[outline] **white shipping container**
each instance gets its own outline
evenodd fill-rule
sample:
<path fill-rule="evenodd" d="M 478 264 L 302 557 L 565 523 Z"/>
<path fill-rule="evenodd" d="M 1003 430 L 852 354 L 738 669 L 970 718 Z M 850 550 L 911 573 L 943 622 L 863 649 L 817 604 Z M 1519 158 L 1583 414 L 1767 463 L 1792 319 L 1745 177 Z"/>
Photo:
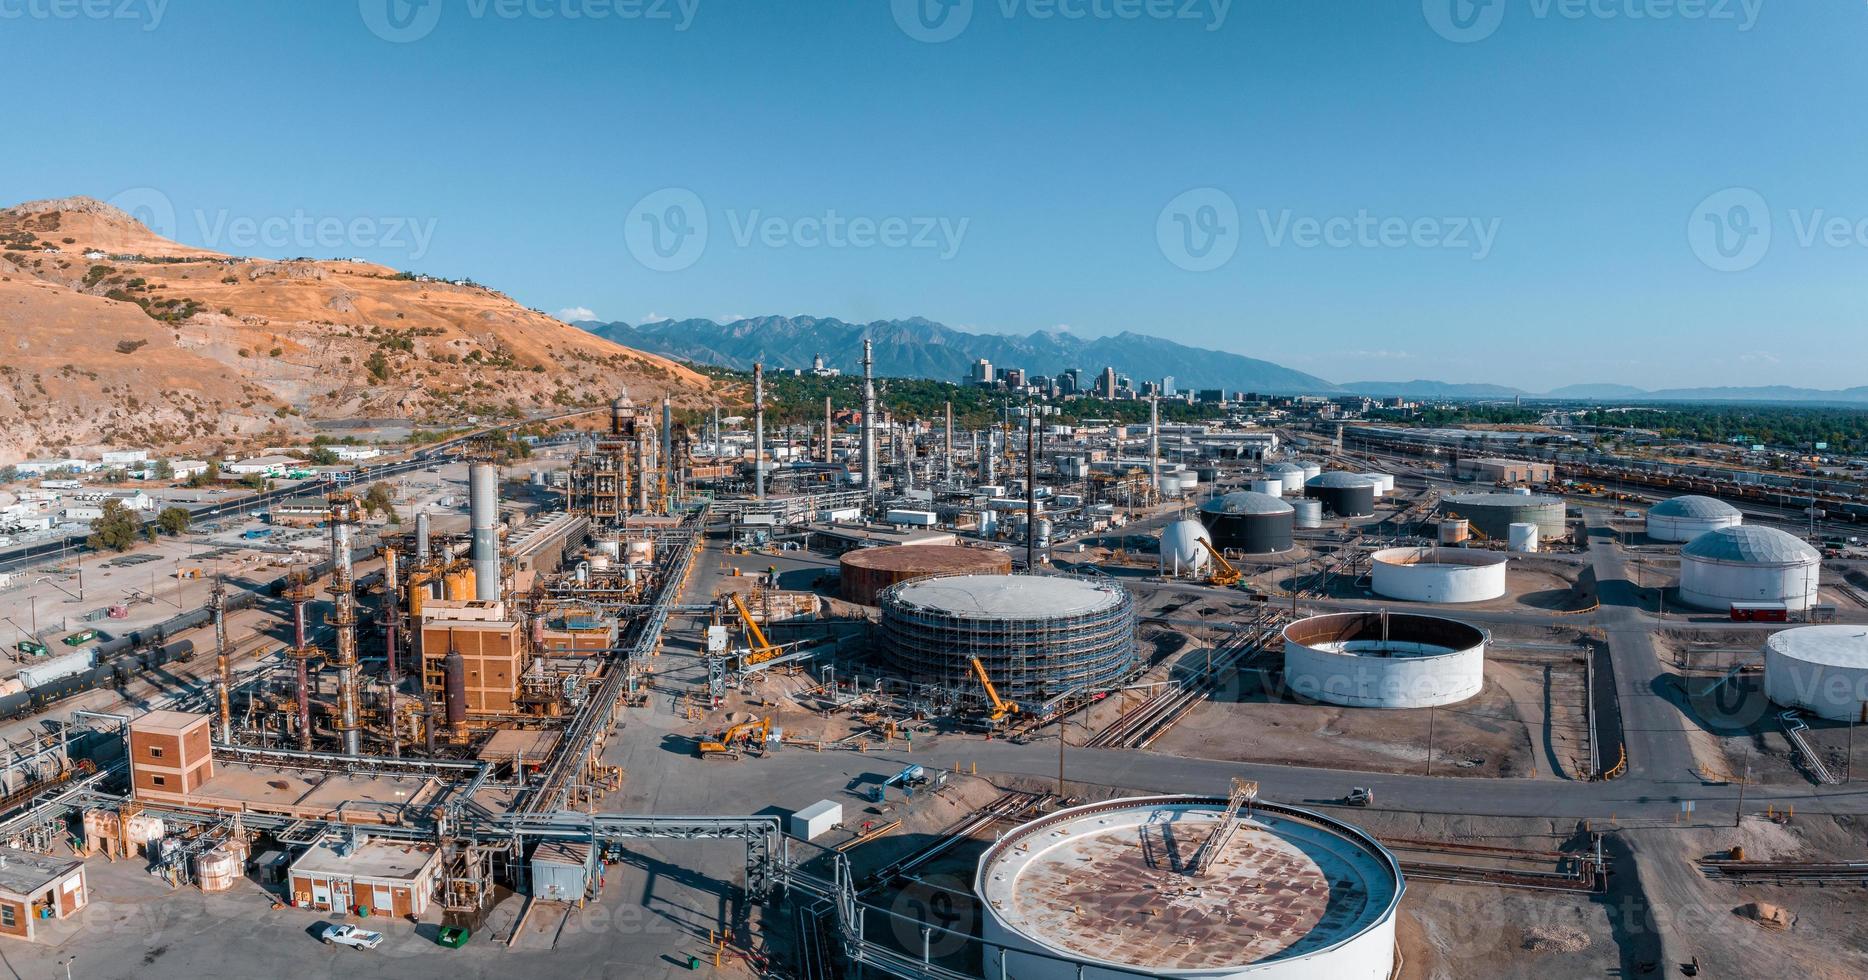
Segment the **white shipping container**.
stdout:
<path fill-rule="evenodd" d="M 842 821 L 842 805 L 827 799 L 811 805 L 792 814 L 790 824 L 790 834 L 804 840 L 813 840 L 830 831 Z"/>
<path fill-rule="evenodd" d="M 819 521 L 825 523 L 858 522 L 861 518 L 861 508 L 849 508 L 825 509 L 818 512 Z"/>
<path fill-rule="evenodd" d="M 899 510 L 893 509 L 886 512 L 886 522 L 892 524 L 925 527 L 933 527 L 937 521 L 936 513 L 929 511 L 907 510 Z"/>

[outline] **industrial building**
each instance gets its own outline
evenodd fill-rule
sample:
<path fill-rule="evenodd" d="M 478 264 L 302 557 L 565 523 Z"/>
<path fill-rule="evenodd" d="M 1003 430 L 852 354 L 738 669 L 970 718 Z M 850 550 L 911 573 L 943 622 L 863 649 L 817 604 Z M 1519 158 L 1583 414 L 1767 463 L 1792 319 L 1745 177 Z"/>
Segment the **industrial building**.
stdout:
<path fill-rule="evenodd" d="M 875 605 L 879 594 L 891 586 L 920 578 L 949 575 L 1010 575 L 1013 563 L 1010 554 L 996 549 L 953 545 L 915 544 L 856 549 L 845 553 L 839 561 L 839 586 L 842 599 L 865 605 Z"/>
<path fill-rule="evenodd" d="M 1509 560 L 1505 555 L 1487 551 L 1458 548 L 1406 547 L 1380 550 L 1372 554 L 1371 587 L 1377 595 L 1411 601 L 1438 603 L 1461 603 L 1485 601 L 1502 597 L 1506 591 L 1506 572 Z"/>
<path fill-rule="evenodd" d="M 1421 708 L 1452 704 L 1468 699 L 1482 690 L 1487 634 L 1477 627 L 1441 617 L 1384 612 L 1317 615 L 1291 624 L 1284 629 L 1284 680 L 1293 695 L 1346 707 Z"/>
<path fill-rule="evenodd" d="M 1376 484 L 1368 478 L 1357 474 L 1340 471 L 1334 471 L 1313 477 L 1306 482 L 1304 492 L 1307 497 L 1321 502 L 1327 515 L 1338 518 L 1357 518 L 1373 516 Z"/>
<path fill-rule="evenodd" d="M 1679 596 L 1682 603 L 1702 609 L 1728 610 L 1736 603 L 1781 604 L 1790 611 L 1808 610 L 1817 600 L 1821 555 L 1814 547 L 1787 532 L 1762 526 L 1740 525 L 1703 533 L 1681 549 Z"/>
<path fill-rule="evenodd" d="M 1256 980 L 1385 980 L 1395 968 L 1395 915 L 1406 884 L 1398 863 L 1374 838 L 1350 826 L 1300 808 L 1226 797 L 1164 796 L 1131 798 L 1065 809 L 1017 827 L 998 839 L 980 860 L 973 888 L 983 910 L 984 974 L 990 980 L 1041 980 L 1250 977 Z"/>
<path fill-rule="evenodd" d="M 66 919 L 85 908 L 90 899 L 83 863 L 73 858 L 41 854 L 12 847 L 0 847 L 0 935 L 33 941 L 37 938 L 38 924 L 45 919 Z"/>
<path fill-rule="evenodd" d="M 1567 538 L 1567 512 L 1563 498 L 1548 495 L 1487 492 L 1451 494 L 1442 500 L 1442 512 L 1447 517 L 1467 520 L 1470 528 L 1487 539 L 1505 541 L 1509 539 L 1511 525 L 1518 523 L 1536 523 L 1542 540 L 1555 541 Z"/>
<path fill-rule="evenodd" d="M 1736 507 L 1715 498 L 1697 495 L 1689 495 L 1669 499 L 1655 504 L 1648 512 L 1646 520 L 1646 533 L 1653 540 L 1669 542 L 1689 542 L 1706 533 L 1724 528 L 1738 526 L 1743 523 L 1743 515 Z"/>
<path fill-rule="evenodd" d="M 1295 509 L 1291 504 L 1269 494 L 1241 491 L 1213 498 L 1201 505 L 1200 520 L 1210 534 L 1212 543 L 1223 550 L 1235 550 L 1248 554 L 1269 554 L 1287 551 L 1291 548 Z"/>
<path fill-rule="evenodd" d="M 1769 700 L 1784 707 L 1802 709 L 1820 718 L 1847 723 L 1868 722 L 1868 627 L 1849 625 L 1817 625 L 1784 630 L 1771 635 L 1764 645 L 1764 691 Z"/>
<path fill-rule="evenodd" d="M 324 911 L 346 911 L 368 908 L 372 914 L 403 916 L 426 914 L 441 858 L 434 844 L 371 838 L 355 840 L 331 834 L 318 841 L 291 865 L 289 872 L 289 892 L 296 906 Z"/>
<path fill-rule="evenodd" d="M 1554 467 L 1551 463 L 1500 458 L 1462 458 L 1456 461 L 1455 474 L 1457 479 L 1498 483 L 1548 484 L 1554 480 Z"/>
<path fill-rule="evenodd" d="M 1117 582 L 1077 577 L 1022 575 L 972 575 L 918 580 L 895 585 L 881 593 L 881 643 L 886 654 L 908 677 L 953 688 L 967 685 L 977 659 L 1000 693 L 1016 700 L 1043 698 L 1116 684 L 1137 662 L 1136 621 L 1132 596 Z"/>

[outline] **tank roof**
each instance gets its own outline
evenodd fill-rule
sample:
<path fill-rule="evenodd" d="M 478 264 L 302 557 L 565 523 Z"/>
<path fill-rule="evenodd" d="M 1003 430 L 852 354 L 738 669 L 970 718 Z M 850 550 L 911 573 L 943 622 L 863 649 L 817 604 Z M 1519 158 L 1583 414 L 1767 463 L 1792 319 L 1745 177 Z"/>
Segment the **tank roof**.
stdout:
<path fill-rule="evenodd" d="M 1715 519 L 1741 516 L 1738 509 L 1729 504 L 1711 497 L 1696 495 L 1689 495 L 1669 499 L 1655 504 L 1650 510 L 1650 515 L 1703 519 Z"/>
<path fill-rule="evenodd" d="M 1319 474 L 1306 482 L 1307 487 L 1330 488 L 1355 488 L 1372 487 L 1376 485 L 1370 477 L 1345 471 L 1333 471 Z"/>
<path fill-rule="evenodd" d="M 1304 469 L 1301 465 L 1290 462 L 1278 462 L 1265 467 L 1264 471 L 1268 474 L 1303 473 Z"/>
<path fill-rule="evenodd" d="M 1868 627 L 1856 625 L 1820 625 L 1788 629 L 1774 634 L 1765 642 L 1768 648 L 1780 654 L 1803 662 L 1832 667 L 1858 669 L 1868 668 Z"/>
<path fill-rule="evenodd" d="M 892 587 L 889 591 L 895 602 L 968 618 L 1018 620 L 1080 615 L 1111 609 L 1124 601 L 1122 586 L 1077 577 L 1021 575 L 963 575 L 948 577 L 920 579 Z"/>
<path fill-rule="evenodd" d="M 1238 828 L 1201 879 L 1190 878 L 1184 869 L 1225 812 L 1226 800 L 1206 797 L 1155 797 L 1121 800 L 1065 810 L 1017 828 L 991 847 L 982 858 L 975 888 L 995 919 L 1033 943 L 1096 964 L 1146 971 L 1216 971 L 1297 959 L 1346 943 L 1391 917 L 1405 887 L 1394 857 L 1359 830 L 1310 812 L 1274 804 L 1256 804 L 1240 812 Z"/>
<path fill-rule="evenodd" d="M 1681 556 L 1704 560 L 1748 564 L 1805 564 L 1821 562 L 1820 554 L 1810 544 L 1784 531 L 1763 526 L 1742 525 L 1710 531 L 1695 538 L 1681 549 Z"/>
<path fill-rule="evenodd" d="M 1517 494 L 1505 492 L 1468 492 L 1449 495 L 1443 498 L 1445 503 L 1460 506 L 1495 507 L 1523 507 L 1528 505 L 1541 506 L 1564 506 L 1564 501 L 1558 497 L 1541 494 Z"/>
<path fill-rule="evenodd" d="M 845 554 L 839 561 L 845 567 L 895 572 L 923 572 L 928 574 L 995 569 L 1009 572 L 1011 565 L 1010 556 L 994 549 L 932 544 L 910 544 L 856 549 Z"/>
<path fill-rule="evenodd" d="M 1213 514 L 1252 515 L 1270 515 L 1291 513 L 1295 510 L 1290 504 L 1273 495 L 1251 491 L 1238 491 L 1208 500 L 1201 507 L 1202 511 Z"/>

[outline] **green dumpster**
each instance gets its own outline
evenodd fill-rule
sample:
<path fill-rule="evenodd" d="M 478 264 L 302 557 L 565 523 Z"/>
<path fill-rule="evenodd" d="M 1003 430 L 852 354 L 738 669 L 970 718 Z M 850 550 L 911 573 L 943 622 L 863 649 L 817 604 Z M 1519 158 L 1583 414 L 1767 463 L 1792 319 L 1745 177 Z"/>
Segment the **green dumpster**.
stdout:
<path fill-rule="evenodd" d="M 453 949 L 458 949 L 464 946 L 470 938 L 470 932 L 466 927 L 446 926 L 440 929 L 437 939 L 439 945 Z"/>

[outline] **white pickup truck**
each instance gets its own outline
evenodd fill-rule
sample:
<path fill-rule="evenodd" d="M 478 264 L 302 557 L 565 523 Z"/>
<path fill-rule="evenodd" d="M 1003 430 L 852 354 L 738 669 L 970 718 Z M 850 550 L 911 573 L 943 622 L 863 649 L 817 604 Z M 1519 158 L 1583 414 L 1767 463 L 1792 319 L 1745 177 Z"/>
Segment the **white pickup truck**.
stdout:
<path fill-rule="evenodd" d="M 328 925 L 320 935 L 321 941 L 327 945 L 341 944 L 358 949 L 372 949 L 380 945 L 385 940 L 381 933 L 363 930 L 351 925 Z"/>

